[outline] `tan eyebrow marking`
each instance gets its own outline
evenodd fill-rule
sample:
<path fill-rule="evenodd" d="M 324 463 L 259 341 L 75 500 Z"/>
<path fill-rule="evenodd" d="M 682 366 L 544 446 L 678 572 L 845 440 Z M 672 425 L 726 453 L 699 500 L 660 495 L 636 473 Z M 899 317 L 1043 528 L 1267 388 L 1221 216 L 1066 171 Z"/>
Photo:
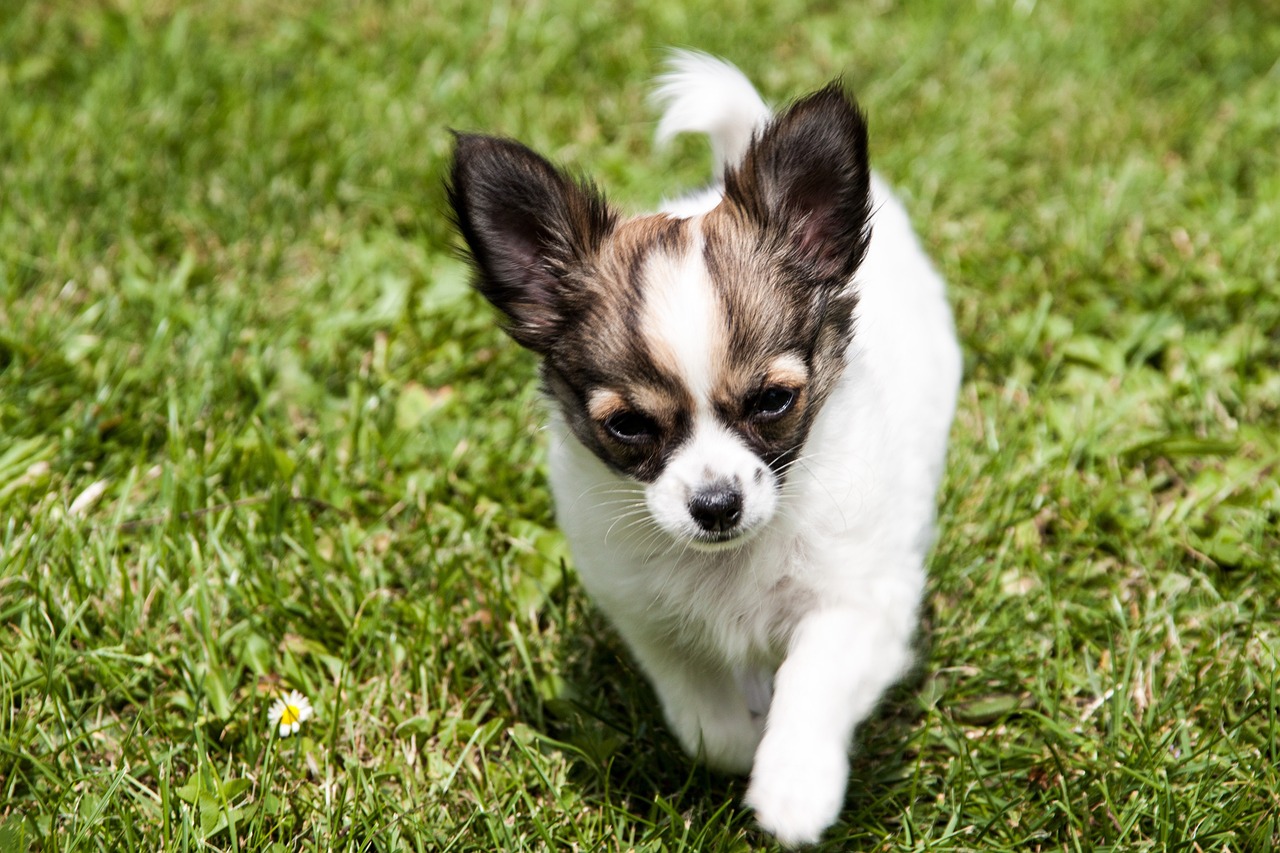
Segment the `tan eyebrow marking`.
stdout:
<path fill-rule="evenodd" d="M 588 396 L 587 408 L 590 416 L 597 421 L 603 421 L 611 415 L 628 409 L 625 399 L 618 393 L 610 389 L 596 388 L 591 391 Z"/>
<path fill-rule="evenodd" d="M 769 366 L 766 371 L 766 384 L 774 384 L 792 387 L 802 386 L 807 383 L 809 376 L 808 367 L 799 356 L 792 353 L 787 353 L 776 358 Z"/>
<path fill-rule="evenodd" d="M 682 403 L 660 389 L 641 385 L 630 389 L 630 400 L 615 390 L 601 387 L 588 392 L 587 409 L 589 416 L 598 422 L 602 422 L 611 416 L 623 412 L 635 411 L 652 418 L 664 426 L 670 427 L 676 420 Z"/>

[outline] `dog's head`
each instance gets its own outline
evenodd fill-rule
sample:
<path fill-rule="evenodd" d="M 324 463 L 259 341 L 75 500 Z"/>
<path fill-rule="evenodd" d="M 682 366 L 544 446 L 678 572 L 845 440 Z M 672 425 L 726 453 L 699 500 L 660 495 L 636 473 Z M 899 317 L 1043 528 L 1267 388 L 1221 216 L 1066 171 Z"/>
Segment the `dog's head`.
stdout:
<path fill-rule="evenodd" d="M 798 459 L 813 419 L 843 370 L 844 354 L 852 335 L 853 275 L 868 248 L 870 192 L 865 121 L 835 83 L 793 105 L 756 137 L 742 162 L 726 171 L 724 201 L 704 215 L 684 219 L 658 215 L 621 221 L 593 186 L 574 181 L 534 152 L 510 140 L 460 134 L 449 189 L 456 221 L 473 255 L 479 291 L 504 314 L 512 338 L 542 356 L 543 381 L 578 439 L 616 473 L 643 483 L 649 513 L 673 537 L 710 548 L 740 541 L 772 519 L 790 463 Z"/>

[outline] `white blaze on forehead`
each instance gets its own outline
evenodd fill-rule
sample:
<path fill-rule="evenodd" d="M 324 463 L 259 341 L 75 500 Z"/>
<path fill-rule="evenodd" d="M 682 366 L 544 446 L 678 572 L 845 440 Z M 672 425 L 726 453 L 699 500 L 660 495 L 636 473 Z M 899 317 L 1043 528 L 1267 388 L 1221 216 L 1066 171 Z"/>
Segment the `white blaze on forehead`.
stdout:
<path fill-rule="evenodd" d="M 709 397 L 716 379 L 717 367 L 723 360 L 725 326 L 721 308 L 703 259 L 703 238 L 697 220 L 690 220 L 691 239 L 683 252 L 654 251 L 646 260 L 643 283 L 644 292 L 640 331 L 647 343 L 656 365 L 680 378 L 700 408 Z"/>

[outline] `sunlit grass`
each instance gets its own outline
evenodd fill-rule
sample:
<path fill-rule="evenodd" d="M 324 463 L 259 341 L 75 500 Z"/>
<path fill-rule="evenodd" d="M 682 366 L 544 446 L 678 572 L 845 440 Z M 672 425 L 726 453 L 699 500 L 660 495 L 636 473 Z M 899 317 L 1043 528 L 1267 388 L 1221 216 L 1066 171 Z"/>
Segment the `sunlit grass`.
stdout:
<path fill-rule="evenodd" d="M 967 361 L 916 674 L 865 727 L 843 820 L 829 835 L 830 850 L 1274 850 L 1280 843 L 1277 658 L 1280 653 L 1280 298 L 1280 28 L 1263 4 L 980 3 L 961 7 L 742 2 L 617 9 L 575 1 L 524 4 L 279 2 L 193 5 L 148 2 L 21 3 L 0 16 L 0 849 L 740 850 L 767 844 L 739 804 L 744 785 L 688 764 L 662 725 L 651 694 L 577 584 L 546 493 L 533 361 L 503 337 L 467 282 L 443 211 L 440 183 L 454 127 L 515 135 L 599 181 L 622 206 L 636 210 L 705 179 L 706 153 L 694 140 L 654 153 L 645 87 L 667 45 L 697 46 L 735 60 L 777 101 L 842 75 L 870 114 L 875 164 L 899 187 L 951 288 Z M 267 718 L 273 699 L 296 688 L 317 710 L 293 738 L 280 739 Z"/>

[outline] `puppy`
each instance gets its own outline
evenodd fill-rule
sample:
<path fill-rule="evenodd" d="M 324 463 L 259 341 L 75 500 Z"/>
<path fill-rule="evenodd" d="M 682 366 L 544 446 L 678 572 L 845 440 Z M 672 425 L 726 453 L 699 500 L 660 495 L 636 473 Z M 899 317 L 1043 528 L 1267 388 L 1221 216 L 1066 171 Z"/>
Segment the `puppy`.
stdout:
<path fill-rule="evenodd" d="M 751 775 L 746 800 L 761 826 L 789 846 L 814 842 L 837 819 L 846 789 L 850 738 L 884 692 L 908 667 L 961 361 L 943 283 L 922 250 L 900 203 L 869 169 L 865 118 L 836 82 L 798 101 L 774 117 L 738 69 L 703 54 L 676 53 L 655 94 L 665 109 L 658 136 L 698 130 L 711 138 L 718 184 L 647 215 L 624 219 L 598 192 L 513 140 L 459 134 L 449 188 L 455 219 L 474 260 L 477 288 L 502 314 L 511 337 L 541 357 L 541 378 L 550 407 L 550 477 L 559 517 L 582 581 L 652 681 L 667 721 L 685 750 L 715 768 Z"/>

